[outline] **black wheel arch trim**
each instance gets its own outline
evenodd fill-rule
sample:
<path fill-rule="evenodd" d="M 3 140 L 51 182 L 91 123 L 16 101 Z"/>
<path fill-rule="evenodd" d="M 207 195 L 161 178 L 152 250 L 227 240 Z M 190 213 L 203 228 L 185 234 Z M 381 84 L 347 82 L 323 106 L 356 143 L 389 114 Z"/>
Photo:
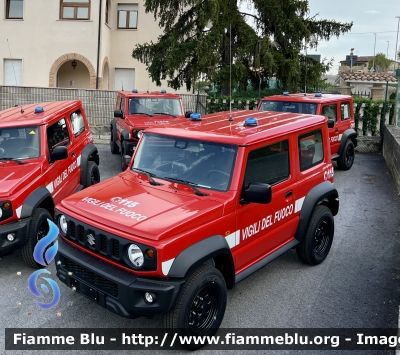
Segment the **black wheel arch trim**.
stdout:
<path fill-rule="evenodd" d="M 328 199 L 329 203 L 321 203 L 328 206 L 332 212 L 334 216 L 338 213 L 339 207 L 338 193 L 336 189 L 333 184 L 329 181 L 325 181 L 311 189 L 308 193 L 305 198 L 301 209 L 299 222 L 297 228 L 295 235 L 295 239 L 302 243 L 305 234 L 309 225 L 312 215 L 316 206 L 326 199 Z"/>
<path fill-rule="evenodd" d="M 80 180 L 80 184 L 84 186 L 86 185 L 87 167 L 88 160 L 89 161 L 94 161 L 98 166 L 99 164 L 99 156 L 97 148 L 92 144 L 87 144 L 89 145 L 86 145 L 81 154 L 80 168 L 81 168 Z"/>
<path fill-rule="evenodd" d="M 123 129 L 120 134 L 123 139 L 124 140 L 130 141 L 128 140 L 130 140 L 129 135 L 129 131 L 127 129 Z M 122 142 L 121 143 L 122 145 Z"/>
<path fill-rule="evenodd" d="M 233 258 L 228 244 L 225 238 L 220 235 L 215 235 L 202 240 L 190 246 L 181 252 L 175 259 L 167 275 L 170 278 L 184 278 L 186 277 L 199 266 L 208 260 L 219 255 L 225 254 L 230 262 L 231 275 L 227 275 L 233 281 L 235 278 L 235 271 Z"/>
<path fill-rule="evenodd" d="M 52 209 L 48 212 L 54 217 L 54 208 L 55 206 L 54 201 L 48 189 L 44 186 L 40 186 L 31 193 L 25 200 L 22 206 L 21 212 L 20 219 L 31 217 L 35 209 L 39 207 L 43 201 L 47 199 L 51 202 L 49 207 Z M 50 208 L 45 208 L 48 209 Z"/>
<path fill-rule="evenodd" d="M 339 157 L 343 153 L 346 143 L 348 139 L 351 139 L 355 148 L 357 145 L 357 132 L 353 129 L 348 129 L 346 130 L 345 130 L 342 136 L 338 153 Z"/>

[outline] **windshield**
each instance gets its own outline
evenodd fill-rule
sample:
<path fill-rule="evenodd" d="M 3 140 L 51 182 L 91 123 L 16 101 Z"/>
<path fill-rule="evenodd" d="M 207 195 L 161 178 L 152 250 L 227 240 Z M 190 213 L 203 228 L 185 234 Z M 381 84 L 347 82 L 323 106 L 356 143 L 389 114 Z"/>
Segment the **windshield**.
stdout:
<path fill-rule="evenodd" d="M 268 111 L 285 112 L 305 114 L 316 114 L 317 103 L 292 102 L 282 101 L 277 101 L 263 100 L 260 107 L 260 111 Z"/>
<path fill-rule="evenodd" d="M 16 159 L 28 159 L 35 158 L 39 157 L 40 153 L 40 147 L 39 130 L 38 126 L 27 126 L 29 127 L 7 128 L 0 128 L 0 158 L 5 159 L 5 158 Z"/>
<path fill-rule="evenodd" d="M 166 136 L 151 134 L 145 134 L 137 151 L 132 169 L 142 169 L 154 175 L 151 176 L 167 180 L 178 182 L 177 179 L 186 184 L 204 188 L 222 191 L 226 191 L 229 187 L 236 157 L 237 147 L 231 145 Z"/>
<path fill-rule="evenodd" d="M 153 98 L 129 98 L 129 114 L 139 114 L 139 113 L 151 115 L 158 114 L 164 114 L 174 116 L 183 116 L 179 99 Z"/>

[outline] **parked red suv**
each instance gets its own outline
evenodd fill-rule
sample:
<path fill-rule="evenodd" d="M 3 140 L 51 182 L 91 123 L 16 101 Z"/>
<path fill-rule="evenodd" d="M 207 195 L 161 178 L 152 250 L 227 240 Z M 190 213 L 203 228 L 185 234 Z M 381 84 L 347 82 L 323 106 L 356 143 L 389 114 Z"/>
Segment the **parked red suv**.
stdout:
<path fill-rule="evenodd" d="M 165 89 L 160 92 L 138 92 L 135 88 L 132 92 L 126 91 L 120 91 L 117 95 L 114 117 L 110 124 L 111 138 L 110 147 L 113 154 L 121 153 L 121 169 L 125 171 L 124 156 L 128 155 L 132 156 L 134 149 L 145 129 L 159 125 L 163 125 L 180 121 L 185 119 L 185 115 L 183 109 L 182 101 L 179 95 L 166 93 Z"/>
<path fill-rule="evenodd" d="M 52 220 L 54 215 L 54 206 L 64 198 L 81 189 L 92 185 L 100 181 L 98 151 L 94 145 L 85 114 L 81 101 L 63 101 L 24 105 L 8 109 L 0 112 L 0 257 L 20 246 L 24 261 L 31 267 L 35 268 L 42 267 L 33 259 L 33 251 L 36 244 L 42 237 L 46 236 L 49 230 L 47 219 Z"/>
<path fill-rule="evenodd" d="M 68 286 L 108 310 L 121 316 L 131 318 L 164 314 L 165 325 L 170 332 L 178 332 L 187 335 L 214 335 L 223 319 L 227 301 L 227 290 L 286 251 L 295 247 L 300 260 L 311 265 L 316 265 L 324 261 L 330 250 L 334 234 L 334 217 L 339 209 L 338 193 L 333 184 L 334 170 L 331 161 L 327 117 L 309 115 L 299 118 L 298 114 L 248 111 L 236 111 L 231 114 L 226 112 L 203 116 L 194 113 L 187 122 L 164 127 L 146 129 L 126 171 L 117 176 L 65 199 L 56 207 L 60 236 L 56 267 L 58 278 Z"/>
<path fill-rule="evenodd" d="M 348 170 L 352 167 L 354 161 L 355 151 L 357 144 L 357 133 L 355 129 L 354 113 L 352 97 L 347 95 L 325 94 L 318 93 L 314 94 L 290 94 L 286 92 L 281 95 L 276 95 L 263 98 L 258 105 L 258 110 L 263 111 L 271 111 L 322 115 L 327 116 L 329 120 L 333 121 L 333 126 L 329 131 L 332 160 L 336 161 L 339 169 Z"/>

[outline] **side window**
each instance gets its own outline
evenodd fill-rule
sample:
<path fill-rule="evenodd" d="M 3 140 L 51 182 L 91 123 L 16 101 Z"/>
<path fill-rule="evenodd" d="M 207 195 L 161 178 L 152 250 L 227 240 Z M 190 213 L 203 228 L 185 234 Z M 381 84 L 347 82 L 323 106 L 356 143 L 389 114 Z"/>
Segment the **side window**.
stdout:
<path fill-rule="evenodd" d="M 118 28 L 121 29 L 137 29 L 138 11 L 138 4 L 118 4 Z"/>
<path fill-rule="evenodd" d="M 350 103 L 348 102 L 344 102 L 346 103 L 341 103 L 341 120 L 346 120 L 350 119 L 351 116 L 350 111 Z"/>
<path fill-rule="evenodd" d="M 289 156 L 288 141 L 286 140 L 275 144 L 266 146 L 259 149 L 254 150 L 249 153 L 244 180 L 244 186 L 247 187 L 250 182 L 259 182 L 272 185 L 288 179 L 290 171 L 289 166 Z"/>
<path fill-rule="evenodd" d="M 298 140 L 299 148 L 300 170 L 302 171 L 306 170 L 320 163 L 324 160 L 324 154 L 323 147 L 322 134 L 321 130 L 317 130 L 301 135 Z"/>
<path fill-rule="evenodd" d="M 60 19 L 77 20 L 90 20 L 90 0 L 60 0 Z"/>
<path fill-rule="evenodd" d="M 6 0 L 6 19 L 23 19 L 23 0 Z"/>
<path fill-rule="evenodd" d="M 85 131 L 85 126 L 84 119 L 80 110 L 76 110 L 78 111 L 73 112 L 70 116 L 73 129 L 73 133 L 75 137 L 77 137 L 82 133 Z"/>
<path fill-rule="evenodd" d="M 125 111 L 125 98 L 121 98 L 121 102 L 120 109 L 124 115 Z"/>
<path fill-rule="evenodd" d="M 117 97 L 116 106 L 116 110 L 119 110 L 120 109 L 121 101 L 121 96 L 118 95 Z"/>
<path fill-rule="evenodd" d="M 47 135 L 49 151 L 51 152 L 56 146 L 65 146 L 69 145 L 70 141 L 70 137 L 68 132 L 68 128 L 66 122 L 67 121 L 63 118 L 60 120 L 47 128 Z"/>
<path fill-rule="evenodd" d="M 337 119 L 337 106 L 336 104 L 332 104 L 330 105 L 326 105 L 322 107 L 322 115 L 327 116 L 329 120 L 330 119 L 333 119 L 336 123 Z"/>

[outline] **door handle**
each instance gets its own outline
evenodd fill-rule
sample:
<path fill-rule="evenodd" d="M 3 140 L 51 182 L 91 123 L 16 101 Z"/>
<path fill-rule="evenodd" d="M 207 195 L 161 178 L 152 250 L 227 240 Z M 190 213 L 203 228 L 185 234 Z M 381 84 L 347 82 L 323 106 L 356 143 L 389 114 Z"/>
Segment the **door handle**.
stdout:
<path fill-rule="evenodd" d="M 73 152 L 70 153 L 71 156 L 75 156 L 75 153 Z"/>
<path fill-rule="evenodd" d="M 286 191 L 285 198 L 286 198 L 292 195 L 292 191 L 291 190 L 287 192 Z"/>
<path fill-rule="evenodd" d="M 338 128 L 337 129 L 336 127 L 335 132 L 338 132 Z"/>

